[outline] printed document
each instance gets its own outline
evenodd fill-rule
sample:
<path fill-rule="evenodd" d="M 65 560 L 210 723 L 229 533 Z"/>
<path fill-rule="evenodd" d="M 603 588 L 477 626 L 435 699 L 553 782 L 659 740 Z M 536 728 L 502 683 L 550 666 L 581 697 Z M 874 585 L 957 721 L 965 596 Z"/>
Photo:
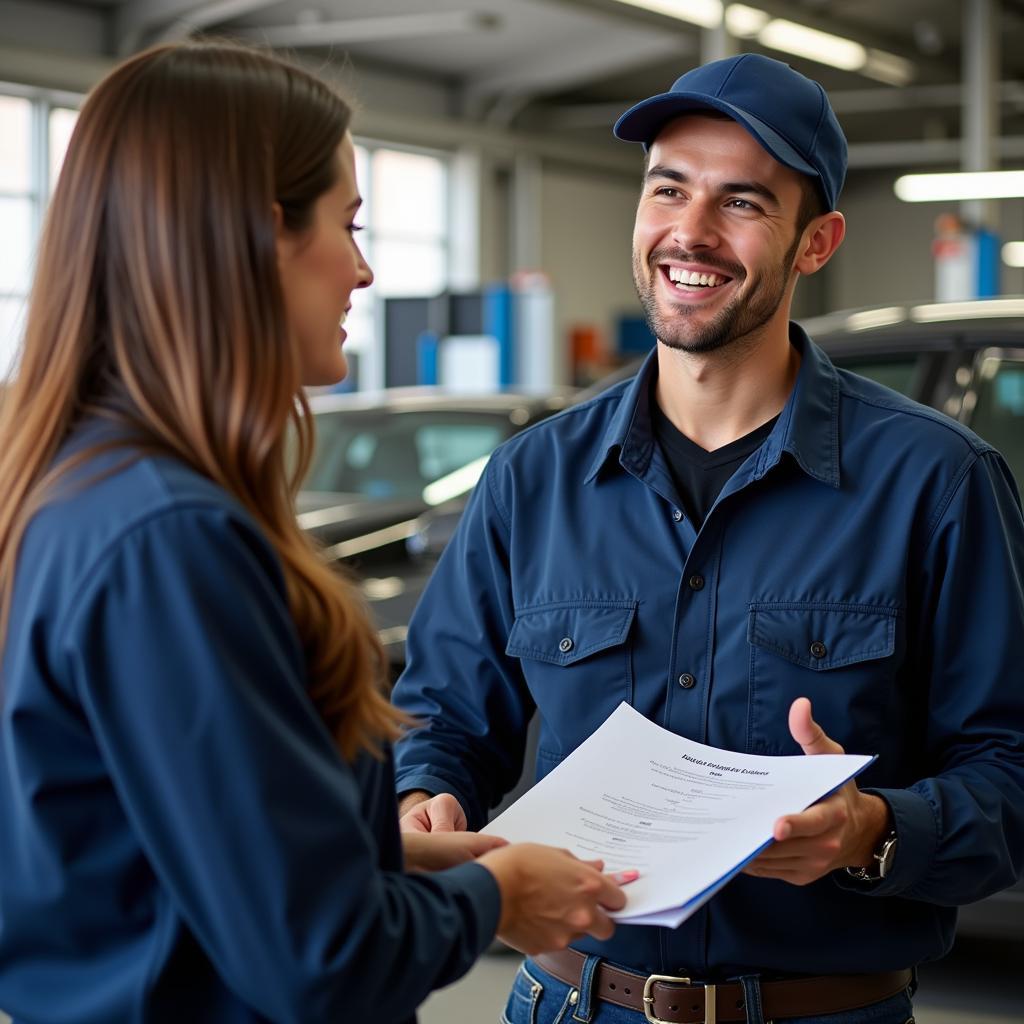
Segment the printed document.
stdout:
<path fill-rule="evenodd" d="M 515 842 L 539 842 L 567 848 L 582 859 L 603 858 L 606 872 L 637 868 L 641 877 L 627 886 L 628 907 L 610 916 L 624 923 L 677 927 L 771 843 L 774 822 L 782 815 L 797 813 L 839 788 L 875 759 L 868 755 L 761 756 L 730 752 L 692 742 L 654 724 L 625 702 L 586 740 L 543 779 L 483 830 Z"/>

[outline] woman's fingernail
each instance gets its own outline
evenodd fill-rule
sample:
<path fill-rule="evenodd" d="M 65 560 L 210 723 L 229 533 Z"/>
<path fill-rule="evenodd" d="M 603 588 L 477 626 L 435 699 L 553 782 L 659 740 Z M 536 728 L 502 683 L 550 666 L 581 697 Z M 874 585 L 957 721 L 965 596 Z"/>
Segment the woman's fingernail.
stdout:
<path fill-rule="evenodd" d="M 612 874 L 611 877 L 614 882 L 620 886 L 636 880 L 640 874 L 638 870 L 634 869 L 627 869 Z"/>

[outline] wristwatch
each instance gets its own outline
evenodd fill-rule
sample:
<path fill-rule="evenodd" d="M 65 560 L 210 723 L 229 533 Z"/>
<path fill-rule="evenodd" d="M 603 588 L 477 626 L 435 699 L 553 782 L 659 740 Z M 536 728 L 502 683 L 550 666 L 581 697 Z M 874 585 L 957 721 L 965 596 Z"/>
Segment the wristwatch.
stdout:
<path fill-rule="evenodd" d="M 861 881 L 875 882 L 886 878 L 891 871 L 895 859 L 898 841 L 898 837 L 894 828 L 882 840 L 872 855 L 875 864 L 864 867 L 846 867 L 846 872 L 852 877 Z"/>

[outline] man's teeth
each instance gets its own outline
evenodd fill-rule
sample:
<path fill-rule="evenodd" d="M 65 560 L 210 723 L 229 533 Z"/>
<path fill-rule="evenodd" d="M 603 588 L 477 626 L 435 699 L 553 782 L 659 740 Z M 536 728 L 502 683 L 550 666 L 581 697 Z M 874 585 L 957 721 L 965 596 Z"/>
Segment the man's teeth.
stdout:
<path fill-rule="evenodd" d="M 668 272 L 669 279 L 678 284 L 693 286 L 713 287 L 724 282 L 725 278 L 716 274 L 704 274 L 696 272 L 690 272 L 679 268 L 669 267 Z"/>
<path fill-rule="evenodd" d="M 346 321 L 347 317 L 347 311 L 344 311 L 341 316 L 339 322 L 339 326 L 343 327 Z"/>

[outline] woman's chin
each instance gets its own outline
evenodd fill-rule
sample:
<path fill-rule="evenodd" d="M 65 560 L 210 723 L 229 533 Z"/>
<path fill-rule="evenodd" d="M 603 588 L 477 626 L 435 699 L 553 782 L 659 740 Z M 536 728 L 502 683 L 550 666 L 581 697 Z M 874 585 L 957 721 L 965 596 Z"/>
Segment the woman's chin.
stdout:
<path fill-rule="evenodd" d="M 302 375 L 302 387 L 328 387 L 338 384 L 347 376 L 349 367 L 345 356 L 339 351 L 329 365 L 306 368 Z"/>

